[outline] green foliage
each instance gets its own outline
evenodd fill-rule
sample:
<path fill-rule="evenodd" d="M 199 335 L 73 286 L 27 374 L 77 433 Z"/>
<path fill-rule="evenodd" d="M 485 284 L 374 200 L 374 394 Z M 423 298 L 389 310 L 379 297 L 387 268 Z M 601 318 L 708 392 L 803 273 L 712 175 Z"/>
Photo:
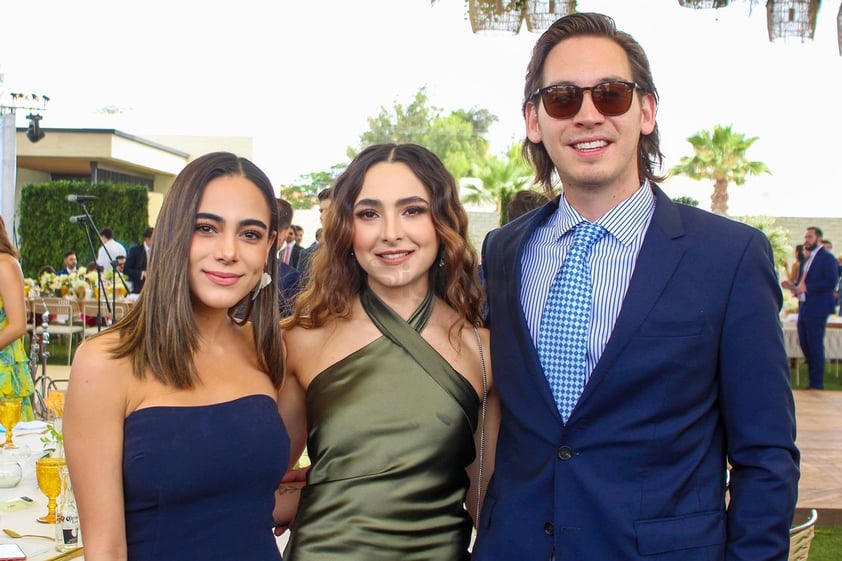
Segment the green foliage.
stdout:
<path fill-rule="evenodd" d="M 459 178 L 474 175 L 476 167 L 480 166 L 488 151 L 488 142 L 484 136 L 497 117 L 485 109 L 457 110 L 445 115 L 442 109 L 429 105 L 426 87 L 422 87 L 417 91 L 413 100 L 407 105 L 395 102 L 391 111 L 382 106 L 379 115 L 368 118 L 369 130 L 361 134 L 359 147 L 349 147 L 347 153 L 351 159 L 366 146 L 379 143 L 414 143 L 426 147 L 438 156 L 454 177 Z"/>
<path fill-rule="evenodd" d="M 688 196 L 681 196 L 672 199 L 674 202 L 694 207 L 698 207 L 699 203 L 700 202 Z"/>
<path fill-rule="evenodd" d="M 294 209 L 308 209 L 318 204 L 317 196 L 319 192 L 326 188 L 330 187 L 346 166 L 342 164 L 334 164 L 329 171 L 312 172 L 307 174 L 302 175 L 291 185 L 281 187 L 281 197 L 287 200 L 291 204 Z"/>
<path fill-rule="evenodd" d="M 791 234 L 789 230 L 775 225 L 775 219 L 767 216 L 743 216 L 741 217 L 734 217 L 735 220 L 747 224 L 756 228 L 763 232 L 769 240 L 772 247 L 774 257 L 774 261 L 776 268 L 782 268 L 786 271 L 786 264 L 788 256 L 793 252 L 790 243 Z"/>
<path fill-rule="evenodd" d="M 678 164 L 669 170 L 669 175 L 685 175 L 695 180 L 709 179 L 714 181 L 714 190 L 711 196 L 712 203 L 711 211 L 723 215 L 727 214 L 728 188 L 729 183 L 743 185 L 749 175 L 758 175 L 762 173 L 772 173 L 763 162 L 747 160 L 746 152 L 759 137 L 746 138 L 744 134 L 734 132 L 731 126 L 715 125 L 713 132 L 703 130 L 687 139 L 693 147 L 694 157 L 683 156 Z"/>
<path fill-rule="evenodd" d="M 21 193 L 19 235 L 19 245 L 24 276 L 34 277 L 41 266 L 52 265 L 57 271 L 62 265 L 62 258 L 65 251 L 76 250 L 78 263 L 83 266 L 94 259 L 100 243 L 98 233 L 89 228 L 95 249 L 92 255 L 85 225 L 69 223 L 69 217 L 84 214 L 80 204 L 65 200 L 68 194 L 85 194 L 97 196 L 100 200 L 86 204 L 98 229 L 109 227 L 114 231 L 115 239 L 128 248 L 142 241 L 142 235 L 148 221 L 148 193 L 145 187 L 134 185 L 116 185 L 108 183 L 89 184 L 85 182 L 64 180 L 24 186 Z"/>
<path fill-rule="evenodd" d="M 811 544 L 809 559 L 811 561 L 838 561 L 842 556 L 842 527 L 838 527 L 816 526 L 816 534 Z"/>
<path fill-rule="evenodd" d="M 472 203 L 495 202 L 500 218 L 500 226 L 508 222 L 507 207 L 509 202 L 517 191 L 528 187 L 533 179 L 533 172 L 531 168 L 524 160 L 521 154 L 520 145 L 514 143 L 503 157 L 491 156 L 485 158 L 478 168 L 475 176 L 482 181 L 482 186 L 465 185 L 466 194 L 462 196 L 464 202 Z"/>

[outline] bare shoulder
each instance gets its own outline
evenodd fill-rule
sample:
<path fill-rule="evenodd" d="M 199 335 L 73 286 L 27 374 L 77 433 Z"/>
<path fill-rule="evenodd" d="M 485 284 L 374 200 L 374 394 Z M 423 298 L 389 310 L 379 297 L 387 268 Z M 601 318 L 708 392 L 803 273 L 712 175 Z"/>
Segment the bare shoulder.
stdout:
<path fill-rule="evenodd" d="M 126 372 L 131 376 L 131 366 L 128 359 L 113 357 L 112 350 L 120 340 L 117 332 L 109 332 L 83 341 L 76 350 L 71 368 L 71 380 L 95 384 L 107 384 L 112 387 L 117 384 Z"/>
<path fill-rule="evenodd" d="M 21 279 L 23 278 L 19 263 L 13 256 L 5 253 L 0 253 L 0 276 L 5 279 Z"/>

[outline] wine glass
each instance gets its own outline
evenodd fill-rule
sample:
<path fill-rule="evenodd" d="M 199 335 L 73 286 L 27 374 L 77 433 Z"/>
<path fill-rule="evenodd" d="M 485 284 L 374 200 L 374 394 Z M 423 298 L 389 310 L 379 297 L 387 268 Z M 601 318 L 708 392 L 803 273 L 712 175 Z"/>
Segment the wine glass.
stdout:
<path fill-rule="evenodd" d="M 6 429 L 6 438 L 3 447 L 9 449 L 17 447 L 13 440 L 13 427 L 17 425 L 21 418 L 21 414 L 22 398 L 18 397 L 0 397 L 0 424 Z"/>
<path fill-rule="evenodd" d="M 49 457 L 37 459 L 35 463 L 37 483 L 39 488 L 48 499 L 48 513 L 37 519 L 38 522 L 52 524 L 56 522 L 56 518 L 57 498 L 60 494 L 62 489 L 62 479 L 61 474 L 62 468 L 66 467 L 66 459 L 63 457 Z"/>

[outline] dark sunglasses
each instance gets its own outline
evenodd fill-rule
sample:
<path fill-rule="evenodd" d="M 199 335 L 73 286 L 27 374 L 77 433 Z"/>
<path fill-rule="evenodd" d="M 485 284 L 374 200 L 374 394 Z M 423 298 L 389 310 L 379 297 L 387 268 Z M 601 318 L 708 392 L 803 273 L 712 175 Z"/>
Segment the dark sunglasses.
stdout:
<path fill-rule="evenodd" d="M 617 80 L 603 82 L 590 87 L 581 87 L 569 84 L 553 85 L 537 89 L 532 95 L 532 99 L 540 95 L 546 112 L 551 117 L 557 119 L 563 119 L 572 117 L 578 113 L 582 105 L 585 91 L 590 91 L 593 104 L 600 113 L 606 116 L 614 116 L 621 115 L 627 112 L 631 106 L 634 90 L 638 88 L 637 83 Z"/>

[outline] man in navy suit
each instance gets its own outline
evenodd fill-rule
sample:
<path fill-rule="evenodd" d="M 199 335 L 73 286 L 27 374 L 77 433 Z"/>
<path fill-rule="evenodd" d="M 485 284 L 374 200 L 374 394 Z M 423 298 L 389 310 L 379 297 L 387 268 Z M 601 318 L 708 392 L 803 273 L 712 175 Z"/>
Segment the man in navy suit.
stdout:
<path fill-rule="evenodd" d="M 125 272 L 131 283 L 131 293 L 139 294 L 145 283 L 148 258 L 152 243 L 152 238 L 154 230 L 152 227 L 147 227 L 143 234 L 143 243 L 139 245 L 134 246 L 129 249 L 125 264 Z"/>
<path fill-rule="evenodd" d="M 796 285 L 785 282 L 781 284 L 786 288 L 791 288 L 800 301 L 797 325 L 800 346 L 807 362 L 809 374 L 809 390 L 820 390 L 824 388 L 823 382 L 825 363 L 824 340 L 828 316 L 834 311 L 834 293 L 839 281 L 839 266 L 835 257 L 822 243 L 823 233 L 820 228 L 813 226 L 806 228 L 804 248 L 811 253 L 802 270 Z"/>
<path fill-rule="evenodd" d="M 488 293 L 492 364 L 503 410 L 494 472 L 482 507 L 473 561 L 786 560 L 797 493 L 799 453 L 795 445 L 794 405 L 779 314 L 782 298 L 767 237 L 752 227 L 671 201 L 658 186 L 654 168 L 661 163 L 656 115 L 658 97 L 645 52 L 630 35 L 616 30 L 612 19 L 598 14 L 576 13 L 558 20 L 537 40 L 526 76 L 524 110 L 527 135 L 523 151 L 536 168 L 536 179 L 552 195 L 557 173 L 564 195 L 488 234 L 483 246 L 483 264 Z M 565 423 L 554 398 L 537 350 L 541 317 L 550 287 L 571 245 L 573 229 L 584 223 L 597 223 L 607 231 L 589 252 L 593 304 L 587 333 L 586 370 L 578 381 L 583 390 Z M 697 88 L 722 87 L 714 81 L 700 79 Z M 726 506 L 726 470 L 730 466 L 729 502 Z"/>

